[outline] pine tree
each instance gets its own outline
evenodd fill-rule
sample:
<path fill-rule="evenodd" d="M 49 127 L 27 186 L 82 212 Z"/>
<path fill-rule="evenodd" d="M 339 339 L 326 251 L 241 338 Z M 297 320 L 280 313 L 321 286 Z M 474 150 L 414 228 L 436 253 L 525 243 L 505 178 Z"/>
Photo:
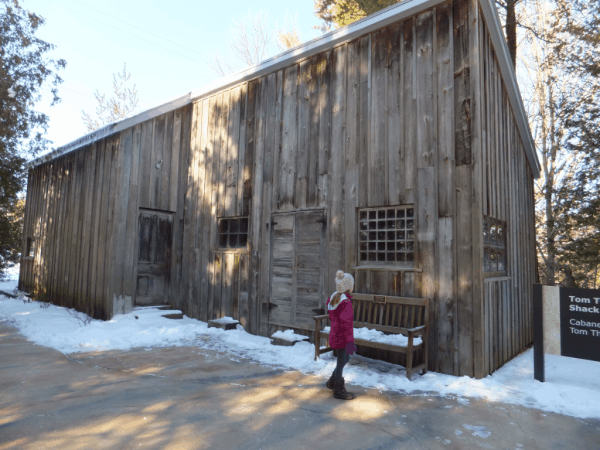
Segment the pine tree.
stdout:
<path fill-rule="evenodd" d="M 44 23 L 43 18 L 22 8 L 17 0 L 0 0 L 0 278 L 5 269 L 17 262 L 21 246 L 20 230 L 23 208 L 18 195 L 25 183 L 24 161 L 49 148 L 50 143 L 44 136 L 48 123 L 48 116 L 35 110 L 34 106 L 41 98 L 41 91 L 44 86 L 50 85 L 53 105 L 59 101 L 57 87 L 62 80 L 55 72 L 65 67 L 65 61 L 51 59 L 47 55 L 55 46 L 38 38 L 35 34 Z"/>

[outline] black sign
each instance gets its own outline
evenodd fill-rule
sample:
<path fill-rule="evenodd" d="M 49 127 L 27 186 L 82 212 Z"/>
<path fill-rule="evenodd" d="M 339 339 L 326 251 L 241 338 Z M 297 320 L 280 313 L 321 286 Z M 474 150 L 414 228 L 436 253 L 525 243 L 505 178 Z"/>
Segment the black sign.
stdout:
<path fill-rule="evenodd" d="M 561 355 L 600 362 L 600 290 L 565 288 L 560 288 L 560 317 L 561 339 Z"/>

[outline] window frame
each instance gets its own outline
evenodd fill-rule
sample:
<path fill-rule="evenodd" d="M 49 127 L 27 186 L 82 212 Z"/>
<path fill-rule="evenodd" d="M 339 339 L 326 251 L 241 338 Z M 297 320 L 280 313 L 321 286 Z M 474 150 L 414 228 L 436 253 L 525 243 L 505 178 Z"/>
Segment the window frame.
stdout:
<path fill-rule="evenodd" d="M 228 217 L 217 217 L 217 247 L 216 251 L 221 252 L 239 252 L 246 251 L 249 247 L 249 231 L 250 225 L 249 220 L 249 216 L 232 216 Z M 222 245 L 222 239 L 223 235 L 227 235 L 227 244 L 229 244 L 229 236 L 235 235 L 239 237 L 245 235 L 245 241 L 242 245 L 238 245 L 234 247 L 226 245 Z M 237 221 L 237 230 L 233 234 L 230 230 L 232 221 Z M 222 227 L 222 221 L 228 221 L 227 231 L 223 234 Z M 245 232 L 241 231 L 245 222 Z"/>
<path fill-rule="evenodd" d="M 482 238 L 483 248 L 483 270 L 484 278 L 490 278 L 495 277 L 508 276 L 508 256 L 507 252 L 508 248 L 507 243 L 507 237 L 508 233 L 506 222 L 489 216 L 484 215 L 482 221 L 482 228 L 483 234 Z M 496 251 L 501 250 L 503 255 L 503 270 L 497 270 L 497 261 L 496 264 L 496 270 L 487 270 L 486 268 L 488 257 L 488 251 L 490 255 L 498 252 Z M 501 237 L 502 239 L 502 243 L 498 245 L 498 238 L 499 234 L 491 232 L 492 227 L 497 227 L 500 226 L 502 231 Z M 486 240 L 486 221 L 488 224 L 489 230 L 487 243 Z"/>
<path fill-rule="evenodd" d="M 414 269 L 417 257 L 416 220 L 416 209 L 413 203 L 396 205 L 362 208 L 358 208 L 356 213 L 357 237 L 356 249 L 357 253 L 357 268 L 375 266 L 399 269 Z M 402 228 L 387 228 L 391 220 L 396 221 L 407 221 Z M 388 261 L 390 252 L 394 254 L 396 259 L 401 254 L 405 254 L 405 260 Z M 390 210 L 397 211 L 401 209 L 405 211 L 403 217 L 397 217 L 395 212 L 394 217 L 390 217 Z M 377 253 L 377 261 L 369 260 L 369 253 Z M 389 237 L 389 232 L 396 232 L 396 239 L 392 241 Z M 401 251 L 397 246 L 398 241 L 406 244 Z M 389 249 L 388 242 L 395 242 L 394 250 Z M 373 232 L 377 233 L 376 239 L 371 240 L 370 236 Z M 385 261 L 379 260 L 380 253 L 385 255 Z M 377 223 L 377 229 L 371 229 L 371 223 Z M 380 222 L 386 222 L 385 228 L 380 228 Z M 367 233 L 367 240 L 362 239 L 362 233 Z M 371 249 L 369 244 L 376 244 L 375 250 Z M 380 232 L 385 233 L 384 239 L 380 239 Z M 368 255 L 366 260 L 361 258 L 365 253 Z M 362 243 L 366 244 L 367 249 L 361 248 Z M 399 239 L 400 233 L 404 233 L 404 238 Z M 408 226 L 408 221 L 412 221 L 412 227 Z M 367 223 L 366 230 L 361 224 Z M 383 250 L 378 246 L 384 243 Z M 361 214 L 366 213 L 366 220 Z M 408 260 L 410 254 L 413 260 Z M 380 216 L 381 211 L 385 217 Z M 410 210 L 413 215 L 408 215 Z M 371 217 L 374 212 L 375 218 Z M 412 239 L 408 238 L 412 234 Z"/>

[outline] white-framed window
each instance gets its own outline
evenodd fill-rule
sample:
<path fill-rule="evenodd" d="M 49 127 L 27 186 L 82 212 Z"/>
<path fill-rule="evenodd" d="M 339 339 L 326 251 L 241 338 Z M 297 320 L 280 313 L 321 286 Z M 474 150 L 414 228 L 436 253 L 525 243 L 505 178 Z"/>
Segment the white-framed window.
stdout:
<path fill-rule="evenodd" d="M 415 221 L 413 204 L 397 206 L 359 209 L 358 214 L 358 259 L 359 265 L 370 264 L 401 265 L 413 265 L 415 258 Z"/>

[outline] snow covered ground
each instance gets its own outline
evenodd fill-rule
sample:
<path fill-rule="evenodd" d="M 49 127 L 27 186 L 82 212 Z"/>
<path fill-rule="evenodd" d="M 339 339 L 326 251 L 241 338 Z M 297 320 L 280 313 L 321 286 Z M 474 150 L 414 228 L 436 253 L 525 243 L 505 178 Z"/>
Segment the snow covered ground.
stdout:
<path fill-rule="evenodd" d="M 92 320 L 86 325 L 84 315 L 68 309 L 38 302 L 25 303 L 23 299 L 13 299 L 0 295 L 0 322 L 16 326 L 27 339 L 40 345 L 53 348 L 64 353 L 118 349 L 125 350 L 135 347 L 194 346 L 228 353 L 232 359 L 248 358 L 261 364 L 295 370 L 328 378 L 336 365 L 330 352 L 314 362 L 314 345 L 302 341 L 291 347 L 272 346 L 268 338 L 248 334 L 240 325 L 237 330 L 226 331 L 215 328 L 208 328 L 206 323 L 185 317 L 181 320 L 172 320 L 161 317 L 165 312 L 150 307 L 138 309 L 129 314 L 115 316 L 110 322 Z M 525 406 L 581 418 L 600 418 L 600 363 L 550 355 L 546 355 L 546 383 L 533 380 L 533 350 L 528 350 L 508 363 L 492 375 L 482 380 L 431 373 L 422 376 L 414 374 L 412 383 L 406 379 L 404 370 L 399 366 L 354 355 L 343 372 L 350 385 L 401 392 L 413 395 L 434 394 L 459 397 L 461 403 L 468 404 L 470 397 Z M 13 280 L 0 283 L 0 290 L 13 293 L 17 283 Z"/>

